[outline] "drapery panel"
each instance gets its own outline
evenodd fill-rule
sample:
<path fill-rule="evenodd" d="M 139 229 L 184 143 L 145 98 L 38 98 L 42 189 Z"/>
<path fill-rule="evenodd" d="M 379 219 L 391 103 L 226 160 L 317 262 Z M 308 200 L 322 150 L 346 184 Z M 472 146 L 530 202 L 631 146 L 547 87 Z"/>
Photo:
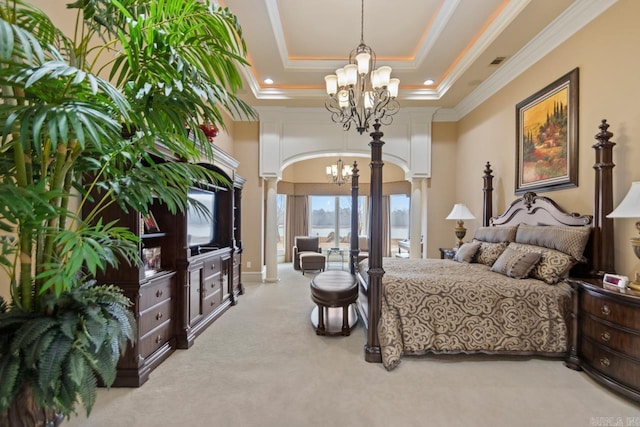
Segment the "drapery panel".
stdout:
<path fill-rule="evenodd" d="M 286 232 L 285 257 L 285 262 L 292 262 L 293 258 L 293 247 L 296 236 L 307 236 L 309 232 L 309 200 L 308 196 L 293 196 L 287 196 L 286 205 L 286 216 L 285 220 Z"/>

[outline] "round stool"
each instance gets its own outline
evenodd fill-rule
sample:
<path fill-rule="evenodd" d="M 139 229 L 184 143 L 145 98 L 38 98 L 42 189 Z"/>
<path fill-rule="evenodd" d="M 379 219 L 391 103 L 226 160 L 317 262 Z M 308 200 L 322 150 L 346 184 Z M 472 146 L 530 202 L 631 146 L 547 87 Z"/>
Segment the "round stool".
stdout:
<path fill-rule="evenodd" d="M 311 316 L 312 322 L 316 328 L 316 335 L 335 335 L 340 334 L 344 336 L 349 336 L 352 328 L 357 323 L 357 316 L 354 309 L 350 306 L 357 301 L 358 295 L 358 289 L 355 277 L 346 271 L 326 271 L 319 274 L 312 279 L 310 284 L 311 294 L 311 300 L 317 304 Z M 340 310 L 332 315 L 330 311 L 333 307 L 334 310 L 341 308 L 342 328 L 338 330 L 336 324 L 333 329 L 329 326 L 334 323 L 329 321 L 331 317 L 336 318 L 335 322 L 339 319 Z M 327 325 L 325 325 L 325 312 L 327 315 Z M 317 325 L 314 319 L 317 317 Z"/>

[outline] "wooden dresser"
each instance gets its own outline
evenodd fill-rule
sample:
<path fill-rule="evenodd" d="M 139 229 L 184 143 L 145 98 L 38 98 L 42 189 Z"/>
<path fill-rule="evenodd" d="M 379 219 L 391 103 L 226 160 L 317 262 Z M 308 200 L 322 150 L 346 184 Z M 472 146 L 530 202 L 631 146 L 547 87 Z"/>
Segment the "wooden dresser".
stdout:
<path fill-rule="evenodd" d="M 637 401 L 640 401 L 640 296 L 603 288 L 601 280 L 594 279 L 576 280 L 578 295 L 578 355 L 580 366 L 585 372 L 601 384 Z"/>

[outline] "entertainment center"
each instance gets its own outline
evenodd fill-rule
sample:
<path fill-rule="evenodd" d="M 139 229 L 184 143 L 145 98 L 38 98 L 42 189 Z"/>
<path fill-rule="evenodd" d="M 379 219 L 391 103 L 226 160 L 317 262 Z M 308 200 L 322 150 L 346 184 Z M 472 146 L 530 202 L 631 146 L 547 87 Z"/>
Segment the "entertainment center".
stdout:
<path fill-rule="evenodd" d="M 117 220 L 119 224 L 135 232 L 140 238 L 139 248 L 144 264 L 132 266 L 122 261 L 117 269 L 111 268 L 97 277 L 98 282 L 118 285 L 133 303 L 131 308 L 138 324 L 137 338 L 118 363 L 117 376 L 113 386 L 138 387 L 147 381 L 151 372 L 177 349 L 186 349 L 192 346 L 196 337 L 200 334 L 227 310 L 238 302 L 238 296 L 244 292 L 241 280 L 241 196 L 245 179 L 235 173 L 239 162 L 213 145 L 214 163 L 202 165 L 226 177 L 232 186 L 225 187 L 208 183 L 195 183 L 188 195 L 202 202 L 209 213 L 196 209 L 183 213 L 171 213 L 161 202 L 154 203 L 150 210 L 151 214 L 145 217 L 138 212 L 125 212 L 114 205 L 104 212 L 103 221 Z M 178 161 L 167 154 L 166 161 Z"/>

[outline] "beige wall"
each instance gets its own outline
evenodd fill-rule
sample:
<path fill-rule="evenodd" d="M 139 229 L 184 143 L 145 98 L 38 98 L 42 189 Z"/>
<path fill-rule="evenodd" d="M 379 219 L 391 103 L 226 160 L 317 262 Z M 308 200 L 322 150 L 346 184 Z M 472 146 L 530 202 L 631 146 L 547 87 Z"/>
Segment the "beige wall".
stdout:
<path fill-rule="evenodd" d="M 620 201 L 633 181 L 640 181 L 640 171 L 637 167 L 640 162 L 640 110 L 637 105 L 637 96 L 640 92 L 638 73 L 640 69 L 640 57 L 637 53 L 637 45 L 640 40 L 640 28 L 637 24 L 637 18 L 640 14 L 640 2 L 633 0 L 621 0 L 487 101 L 458 122 L 457 170 L 466 171 L 456 181 L 455 190 L 459 200 L 464 201 L 474 213 L 480 214 L 482 209 L 481 176 L 485 161 L 490 160 L 494 171 L 495 204 L 494 213 L 502 212 L 514 198 L 515 178 L 515 105 L 537 91 L 574 68 L 579 66 L 579 187 L 546 193 L 568 211 L 592 214 L 593 208 L 594 174 L 592 167 L 595 159 L 592 147 L 601 119 L 607 119 L 617 145 L 614 149 L 614 205 Z M 634 220 L 615 220 L 615 246 L 616 268 L 620 274 L 630 275 L 640 267 L 638 261 L 632 253 L 628 239 L 637 234 L 633 226 Z"/>
<path fill-rule="evenodd" d="M 264 263 L 263 248 L 264 200 L 262 180 L 259 176 L 259 124 L 255 122 L 236 122 L 233 127 L 234 143 L 234 157 L 240 162 L 237 173 L 246 179 L 242 194 L 242 212 L 241 216 L 242 228 L 241 227 L 244 251 L 242 255 L 242 272 L 260 272 Z M 252 267 L 247 267 L 249 262 Z"/>
<path fill-rule="evenodd" d="M 449 122 L 435 122 L 432 127 L 432 177 L 427 180 L 427 234 L 426 238 L 427 246 L 427 257 L 436 259 L 440 256 L 438 248 L 443 247 L 451 248 L 457 240 L 454 233 L 455 222 L 444 220 L 456 202 L 466 203 L 477 218 L 481 218 L 481 211 L 472 208 L 466 199 L 456 198 L 457 182 L 465 182 L 481 195 L 482 179 L 474 183 L 473 179 L 481 176 L 482 170 L 459 172 L 464 170 L 457 165 L 456 157 L 457 149 L 457 123 Z M 465 222 L 467 228 L 471 227 L 474 221 Z"/>

